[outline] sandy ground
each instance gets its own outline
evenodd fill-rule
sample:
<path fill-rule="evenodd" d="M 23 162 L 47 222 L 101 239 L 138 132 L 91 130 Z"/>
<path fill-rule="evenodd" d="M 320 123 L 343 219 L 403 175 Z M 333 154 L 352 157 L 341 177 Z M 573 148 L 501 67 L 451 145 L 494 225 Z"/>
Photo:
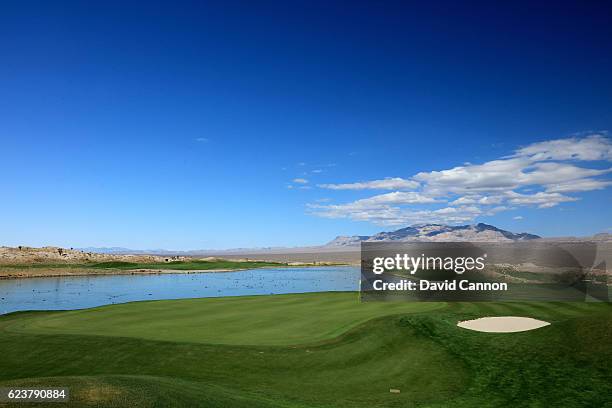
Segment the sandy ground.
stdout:
<path fill-rule="evenodd" d="M 81 266 L 77 264 L 117 261 L 140 263 L 166 263 L 174 261 L 182 261 L 199 260 L 212 261 L 220 259 L 225 259 L 242 262 L 249 261 L 273 261 L 287 263 L 287 267 L 296 266 L 325 266 L 337 264 L 359 263 L 359 251 L 337 252 L 330 253 L 326 251 L 303 253 L 269 253 L 265 251 L 246 254 L 227 254 L 217 257 L 213 256 L 151 255 L 109 254 L 101 254 L 72 249 L 53 247 L 34 248 L 30 247 L 0 247 L 0 279 L 8 279 L 38 277 L 76 276 L 93 275 L 125 275 L 144 274 L 195 273 L 203 271 L 195 270 L 153 269 L 139 269 L 129 270 L 108 268 L 108 269 L 89 268 L 85 265 Z M 206 272 L 223 272 L 250 269 L 250 267 L 241 268 L 206 270 Z M 30 266 L 40 265 L 34 269 Z"/>
<path fill-rule="evenodd" d="M 548 322 L 526 317 L 505 316 L 503 317 L 487 317 L 471 320 L 458 322 L 457 326 L 463 328 L 482 332 L 499 333 L 507 333 L 527 331 L 536 329 L 550 325 Z"/>
<path fill-rule="evenodd" d="M 142 255 L 118 254 L 103 254 L 71 249 L 56 247 L 47 247 L 37 248 L 21 246 L 19 247 L 10 247 L 0 246 L 0 266 L 5 265 L 24 265 L 45 263 L 48 264 L 69 264 L 93 262 L 98 262 L 119 261 L 141 263 L 157 263 L 175 261 L 182 261 L 191 259 L 190 257 L 178 256 Z"/>
<path fill-rule="evenodd" d="M 360 265 L 361 260 L 360 256 L 361 254 L 359 248 L 352 250 L 333 251 L 325 250 L 306 252 L 264 252 L 250 253 L 228 254 L 227 253 L 213 254 L 215 256 L 226 259 L 254 259 L 278 262 L 320 262 L 339 263 L 355 265 Z"/>

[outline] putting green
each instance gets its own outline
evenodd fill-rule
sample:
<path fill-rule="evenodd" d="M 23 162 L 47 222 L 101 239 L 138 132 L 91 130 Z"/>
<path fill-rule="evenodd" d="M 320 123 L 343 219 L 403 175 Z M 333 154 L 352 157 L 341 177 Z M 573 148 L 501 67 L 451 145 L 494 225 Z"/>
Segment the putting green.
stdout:
<path fill-rule="evenodd" d="M 380 302 L 360 303 L 357 293 L 319 293 L 284 295 L 194 299 L 170 301 L 151 301 L 114 305 L 84 310 L 47 314 L 43 316 L 33 316 L 12 325 L 10 329 L 27 333 L 100 335 L 180 342 L 245 345 L 291 345 L 317 342 L 335 337 L 368 320 L 385 315 L 427 312 L 444 308 L 445 303 L 432 303 Z"/>

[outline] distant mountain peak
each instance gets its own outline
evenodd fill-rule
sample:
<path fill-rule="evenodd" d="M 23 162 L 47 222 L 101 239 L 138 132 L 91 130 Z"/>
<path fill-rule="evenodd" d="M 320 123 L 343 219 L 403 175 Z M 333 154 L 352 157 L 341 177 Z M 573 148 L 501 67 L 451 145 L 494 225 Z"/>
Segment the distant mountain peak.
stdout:
<path fill-rule="evenodd" d="M 542 238 L 536 235 L 527 233 L 515 233 L 501 229 L 492 225 L 481 223 L 466 225 L 453 226 L 447 225 L 430 223 L 432 224 L 416 224 L 388 232 L 381 232 L 371 236 L 339 236 L 325 245 L 334 247 L 351 246 L 355 246 L 363 242 L 395 241 L 400 242 L 420 241 L 437 242 L 467 241 L 482 242 L 498 242 L 528 240 Z"/>
<path fill-rule="evenodd" d="M 337 237 L 325 245 L 328 246 L 338 247 L 347 246 L 352 246 L 357 245 L 361 242 L 368 239 L 370 236 L 337 236 Z"/>

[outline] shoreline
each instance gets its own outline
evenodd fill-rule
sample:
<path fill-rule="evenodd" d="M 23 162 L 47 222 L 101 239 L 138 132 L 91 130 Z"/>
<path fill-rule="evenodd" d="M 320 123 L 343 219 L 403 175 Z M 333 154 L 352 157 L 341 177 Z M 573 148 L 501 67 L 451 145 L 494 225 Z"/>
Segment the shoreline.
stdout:
<path fill-rule="evenodd" d="M 18 269 L 14 272 L 8 272 L 0 268 L 0 281 L 5 280 L 35 278 L 68 277 L 73 277 L 115 275 L 150 275 L 173 274 L 215 273 L 234 272 L 249 270 L 271 268 L 299 268 L 322 267 L 347 266 L 351 266 L 350 264 L 338 263 L 322 263 L 318 264 L 285 265 L 236 268 L 204 269 L 193 269 L 191 270 L 179 269 L 89 269 L 85 268 L 81 269 L 72 269 L 68 268 L 62 269 L 57 268 L 43 269 L 30 273 L 24 273 L 24 271 L 31 271 L 27 269 Z"/>

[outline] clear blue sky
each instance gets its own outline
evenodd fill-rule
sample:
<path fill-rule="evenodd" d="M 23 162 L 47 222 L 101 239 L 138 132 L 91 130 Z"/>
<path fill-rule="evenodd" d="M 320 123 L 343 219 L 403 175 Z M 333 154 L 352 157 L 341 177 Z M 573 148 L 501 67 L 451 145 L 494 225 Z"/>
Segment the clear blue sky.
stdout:
<path fill-rule="evenodd" d="M 354 210 L 328 208 L 396 190 L 330 189 L 318 185 L 362 182 L 397 177 L 408 180 L 419 173 L 450 169 L 465 163 L 481 164 L 507 156 L 534 143 L 598 133 L 604 146 L 612 126 L 612 30 L 610 5 L 603 2 L 546 3 L 448 2 L 166 2 L 162 6 L 151 2 L 57 2 L 3 1 L 0 19 L 0 124 L 2 192 L 0 202 L 0 245 L 114 246 L 181 249 L 323 244 L 337 235 L 366 234 L 395 228 L 371 217 L 380 207 L 369 208 L 364 222 Z M 516 197 L 502 210 L 479 214 L 474 219 L 514 231 L 526 231 L 543 235 L 585 235 L 612 229 L 611 188 L 601 188 L 567 194 L 578 201 L 561 200 L 554 206 L 522 205 Z M 604 158 L 573 164 L 602 171 L 596 179 L 605 184 L 610 163 Z M 516 194 L 551 190 L 550 186 L 520 186 Z"/>

